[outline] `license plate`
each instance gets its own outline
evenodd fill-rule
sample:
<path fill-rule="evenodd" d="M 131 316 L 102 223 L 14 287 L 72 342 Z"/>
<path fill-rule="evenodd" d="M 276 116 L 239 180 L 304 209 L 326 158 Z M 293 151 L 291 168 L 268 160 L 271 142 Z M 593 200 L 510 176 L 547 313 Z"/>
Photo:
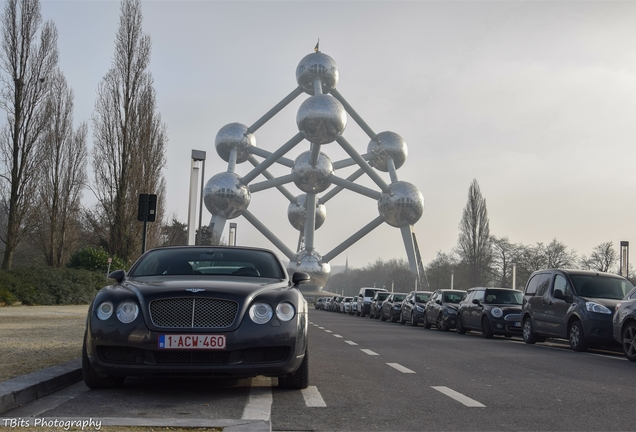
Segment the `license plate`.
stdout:
<path fill-rule="evenodd" d="M 183 349 L 222 350 L 226 348 L 226 335 L 159 335 L 158 345 L 159 349 Z"/>
<path fill-rule="evenodd" d="M 521 327 L 521 322 L 514 322 L 514 327 Z"/>

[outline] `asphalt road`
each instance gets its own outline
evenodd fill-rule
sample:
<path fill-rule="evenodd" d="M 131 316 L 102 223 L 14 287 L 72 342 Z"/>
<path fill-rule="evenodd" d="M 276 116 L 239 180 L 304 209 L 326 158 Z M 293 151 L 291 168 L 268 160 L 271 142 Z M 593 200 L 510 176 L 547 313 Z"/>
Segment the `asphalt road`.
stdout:
<path fill-rule="evenodd" d="M 453 331 L 446 333 L 353 316 L 310 310 L 310 388 L 303 391 L 283 391 L 275 388 L 276 380 L 261 378 L 231 382 L 129 379 L 123 389 L 90 391 L 80 383 L 65 391 L 3 414 L 3 417 L 46 417 L 50 418 L 99 417 L 154 418 L 179 419 L 187 423 L 188 418 L 245 419 L 270 419 L 272 431 L 331 430 L 389 431 L 456 430 L 598 430 L 635 430 L 631 409 L 636 381 L 636 365 L 617 354 L 604 352 L 576 353 L 557 344 L 526 345 L 521 340 L 500 338 L 485 340 L 478 334 L 458 335 Z"/>

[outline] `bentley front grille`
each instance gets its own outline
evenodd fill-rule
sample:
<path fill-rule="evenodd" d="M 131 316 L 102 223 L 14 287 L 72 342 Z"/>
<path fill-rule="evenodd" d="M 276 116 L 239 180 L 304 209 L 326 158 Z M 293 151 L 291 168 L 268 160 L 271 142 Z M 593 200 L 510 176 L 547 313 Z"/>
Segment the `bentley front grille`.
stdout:
<path fill-rule="evenodd" d="M 213 328 L 217 329 L 230 327 L 235 321 L 238 310 L 238 303 L 234 301 L 208 298 L 171 298 L 167 299 L 154 300 L 150 304 L 150 315 L 152 323 L 157 327 L 166 328 Z"/>

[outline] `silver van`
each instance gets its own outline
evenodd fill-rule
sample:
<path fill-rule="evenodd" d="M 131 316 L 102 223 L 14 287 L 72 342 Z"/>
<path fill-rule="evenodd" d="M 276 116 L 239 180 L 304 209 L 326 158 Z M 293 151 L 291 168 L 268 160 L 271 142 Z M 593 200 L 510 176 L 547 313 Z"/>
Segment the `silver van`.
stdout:
<path fill-rule="evenodd" d="M 368 287 L 364 287 L 360 289 L 359 293 L 356 298 L 357 306 L 357 310 L 356 315 L 363 317 L 370 313 L 370 304 L 372 299 L 376 292 L 381 291 L 388 291 L 383 288 Z"/>

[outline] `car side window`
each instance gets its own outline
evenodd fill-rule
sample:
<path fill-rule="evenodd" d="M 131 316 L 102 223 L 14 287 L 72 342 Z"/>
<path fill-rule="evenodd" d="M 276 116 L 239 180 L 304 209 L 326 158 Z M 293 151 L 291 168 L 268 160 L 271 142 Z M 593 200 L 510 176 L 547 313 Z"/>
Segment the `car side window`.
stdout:
<path fill-rule="evenodd" d="M 539 296 L 544 296 L 547 291 L 550 284 L 551 274 L 541 274 L 539 279 L 538 282 L 536 295 Z"/>
<path fill-rule="evenodd" d="M 568 298 L 571 294 L 571 290 L 570 286 L 567 281 L 566 278 L 561 275 L 556 275 L 552 292 L 554 294 L 555 291 L 561 291 Z"/>
<path fill-rule="evenodd" d="M 527 285 L 525 290 L 525 294 L 530 295 L 535 295 L 540 277 L 542 275 L 534 275 L 530 280 Z"/>
<path fill-rule="evenodd" d="M 480 301 L 480 302 L 484 302 L 485 296 L 485 291 L 481 290 L 477 290 L 479 291 L 475 291 L 474 299 L 476 299 Z"/>
<path fill-rule="evenodd" d="M 465 297 L 465 302 L 469 302 L 468 303 L 472 302 L 473 299 L 475 294 L 475 291 L 470 291 L 472 292 L 468 292 L 466 298 Z"/>

